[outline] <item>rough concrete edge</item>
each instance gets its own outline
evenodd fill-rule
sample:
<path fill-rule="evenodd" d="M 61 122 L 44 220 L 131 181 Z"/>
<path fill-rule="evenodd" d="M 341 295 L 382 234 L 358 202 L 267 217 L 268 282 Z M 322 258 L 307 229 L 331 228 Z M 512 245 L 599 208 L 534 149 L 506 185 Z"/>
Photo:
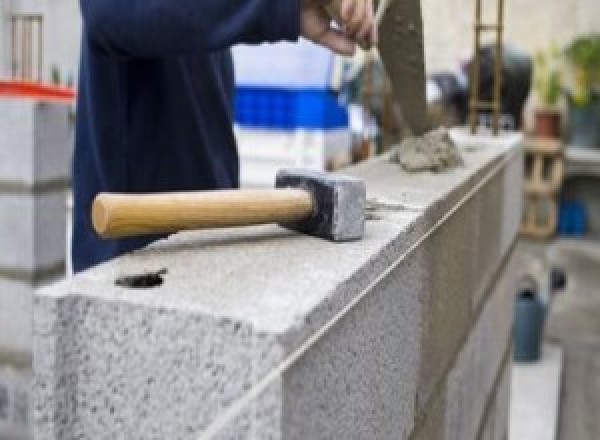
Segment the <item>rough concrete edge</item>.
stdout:
<path fill-rule="evenodd" d="M 413 222 L 426 227 L 424 232 L 415 227 L 401 232 L 384 247 L 382 251 L 353 273 L 352 277 L 341 282 L 334 291 L 329 293 L 326 304 L 320 304 L 307 313 L 311 318 L 313 332 L 307 335 L 308 329 L 299 333 L 297 327 L 278 336 L 277 340 L 285 350 L 283 361 L 228 408 L 224 412 L 221 417 L 209 426 L 202 439 L 208 439 L 217 434 L 261 393 L 277 377 L 284 372 L 292 365 L 324 334 L 357 304 L 362 300 L 361 293 L 368 292 L 399 263 L 403 261 L 421 244 L 429 238 L 429 232 L 443 226 L 455 213 L 450 209 L 442 216 L 429 224 L 422 221 L 430 215 L 424 210 Z M 458 193 L 459 200 L 467 195 L 481 183 L 483 189 L 503 168 L 497 168 L 502 164 L 507 164 L 520 157 L 519 149 L 511 148 L 492 160 L 448 193 Z M 487 293 L 473 314 L 472 324 L 477 322 L 489 298 L 493 293 L 493 289 L 503 272 L 516 246 L 518 235 L 514 236 L 513 242 L 504 255 L 494 275 L 489 281 Z M 423 409 L 423 414 L 431 410 L 430 406 L 446 383 L 446 379 L 468 337 L 471 327 L 465 331 L 457 350 L 443 375 L 435 387 L 431 397 Z M 345 293 L 347 297 L 338 311 L 327 307 L 332 296 Z M 367 268 L 372 274 L 373 268 L 368 264 L 373 260 L 384 265 L 382 271 L 373 276 L 368 277 Z M 331 317 L 321 316 L 319 323 L 316 327 L 313 315 L 323 311 L 325 308 Z M 405 234 L 412 239 L 396 249 L 394 245 L 406 239 Z M 354 285 L 354 290 L 359 294 L 348 295 L 349 283 Z M 455 200 L 451 209 L 460 209 L 464 204 L 458 205 Z M 430 230 L 429 225 L 435 225 L 443 220 L 441 224 Z M 415 418 L 415 427 L 419 421 L 419 414 Z M 475 193 L 463 201 L 467 203 Z M 426 421 L 426 417 L 422 417 L 421 426 Z M 361 283 L 356 283 L 356 278 L 360 279 Z M 357 284 L 365 287 L 356 288 Z M 290 338 L 291 331 L 295 338 Z M 364 272 L 366 276 L 359 276 Z M 490 175 L 493 170 L 497 171 Z"/>
<path fill-rule="evenodd" d="M 447 367 L 434 387 L 429 400 L 422 406 L 422 410 L 415 416 L 415 426 L 409 438 L 411 440 L 415 439 L 426 424 L 428 416 L 438 397 L 446 392 L 446 384 L 449 373 L 451 372 L 461 351 L 468 341 L 470 333 L 474 326 L 480 318 L 485 307 L 490 298 L 494 293 L 494 289 L 504 272 L 516 248 L 518 241 L 518 236 L 516 236 L 513 241 L 510 248 L 503 257 L 500 264 L 488 283 L 485 295 L 477 306 L 473 311 L 471 325 L 462 337 L 458 349 L 452 356 L 452 360 Z M 493 384 L 493 389 L 496 388 L 502 376 L 502 368 L 505 364 L 511 353 L 512 341 L 509 341 L 508 347 L 503 355 L 502 361 Z"/>
<path fill-rule="evenodd" d="M 482 187 L 490 183 L 504 168 L 498 169 L 492 176 L 488 175 L 502 163 L 508 164 L 512 161 L 520 157 L 520 148 L 515 147 L 503 151 L 467 177 L 458 185 L 442 193 L 427 207 L 418 213 L 416 217 L 381 248 L 379 252 L 370 258 L 348 278 L 341 280 L 335 289 L 327 293 L 325 300 L 306 313 L 310 318 L 312 324 L 311 329 L 316 331 L 333 316 L 340 311 L 327 307 L 337 302 L 333 298 L 339 296 L 345 297 L 343 301 L 338 302 L 345 304 L 354 299 L 358 293 L 367 289 L 393 265 L 406 258 L 408 253 L 430 229 L 434 225 L 443 220 L 442 224 L 438 225 L 438 229 L 454 216 L 455 212 L 444 219 L 463 197 L 481 183 L 484 178 L 489 177 Z M 297 321 L 280 336 L 281 343 L 291 351 L 310 335 L 305 322 Z M 496 282 L 498 276 L 494 275 L 487 282 L 484 287 L 492 285 Z M 398 225 L 392 220 L 379 220 L 394 225 Z M 383 161 L 385 155 L 372 161 Z M 514 249 L 514 242 L 509 249 L 510 254 Z M 474 195 L 463 202 L 471 201 Z M 378 268 L 378 272 L 373 271 L 374 266 Z"/>

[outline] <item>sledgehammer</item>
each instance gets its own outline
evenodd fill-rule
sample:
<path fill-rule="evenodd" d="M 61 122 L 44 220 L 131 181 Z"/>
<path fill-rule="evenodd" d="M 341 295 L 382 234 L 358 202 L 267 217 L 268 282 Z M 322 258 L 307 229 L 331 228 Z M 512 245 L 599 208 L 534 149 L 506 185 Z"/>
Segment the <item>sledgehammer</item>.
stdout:
<path fill-rule="evenodd" d="M 278 173 L 276 180 L 276 190 L 232 190 L 145 194 L 123 194 L 101 193 L 95 198 L 92 208 L 93 225 L 98 235 L 104 238 L 115 238 L 154 234 L 163 234 L 186 230 L 232 227 L 276 223 L 297 231 L 338 242 L 361 239 L 364 233 L 366 201 L 366 187 L 363 181 L 350 177 L 305 170 L 285 170 Z"/>

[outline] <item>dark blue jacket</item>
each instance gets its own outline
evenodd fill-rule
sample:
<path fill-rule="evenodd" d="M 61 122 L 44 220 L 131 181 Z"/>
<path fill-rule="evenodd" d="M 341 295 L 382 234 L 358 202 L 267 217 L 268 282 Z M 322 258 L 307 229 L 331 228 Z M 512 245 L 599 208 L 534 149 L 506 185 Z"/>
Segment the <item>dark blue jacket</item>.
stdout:
<path fill-rule="evenodd" d="M 84 21 L 73 176 L 74 200 L 73 269 L 79 271 L 128 251 L 144 246 L 157 237 L 101 241 L 93 231 L 90 214 L 92 200 L 98 192 L 150 192 L 231 188 L 238 187 L 238 159 L 232 127 L 234 74 L 229 47 L 234 44 L 295 40 L 299 33 L 299 5 L 297 0 L 80 0 Z"/>

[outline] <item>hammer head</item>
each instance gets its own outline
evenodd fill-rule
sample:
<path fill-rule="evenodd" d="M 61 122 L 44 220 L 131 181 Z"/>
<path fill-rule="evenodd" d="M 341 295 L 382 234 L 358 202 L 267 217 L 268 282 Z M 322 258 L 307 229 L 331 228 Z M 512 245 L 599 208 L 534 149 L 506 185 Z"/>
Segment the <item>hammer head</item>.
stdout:
<path fill-rule="evenodd" d="M 340 242 L 360 239 L 364 235 L 365 223 L 366 195 L 366 184 L 361 180 L 340 175 L 308 170 L 291 169 L 278 172 L 276 180 L 276 188 L 299 188 L 307 191 L 313 196 L 313 215 L 305 220 L 284 226 L 300 232 Z"/>

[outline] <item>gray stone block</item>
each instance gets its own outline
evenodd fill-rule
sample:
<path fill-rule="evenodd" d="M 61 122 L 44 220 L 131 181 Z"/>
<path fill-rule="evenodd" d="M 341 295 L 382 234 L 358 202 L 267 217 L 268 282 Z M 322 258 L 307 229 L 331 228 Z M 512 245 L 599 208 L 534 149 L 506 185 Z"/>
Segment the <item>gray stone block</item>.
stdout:
<path fill-rule="evenodd" d="M 66 195 L 63 190 L 39 195 L 33 197 L 27 194 L 12 194 L 0 192 L 0 230 L 11 232 L 0 235 L 0 268 L 11 271 L 31 273 L 44 268 L 56 266 L 65 261 L 66 249 Z"/>
<path fill-rule="evenodd" d="M 415 440 L 445 440 L 446 436 L 445 425 L 445 413 L 446 397 L 443 392 L 433 398 L 431 404 L 426 412 L 423 416 L 425 418 L 421 425 L 413 433 L 411 438 Z"/>
<path fill-rule="evenodd" d="M 36 397 L 34 405 L 35 439 L 66 438 L 120 438 L 133 436 L 176 439 L 195 438 L 236 398 L 270 370 L 281 356 L 281 350 L 270 335 L 256 331 L 246 324 L 225 318 L 206 317 L 196 313 L 115 301 L 105 302 L 75 295 L 55 300 L 50 297 L 36 298 L 34 358 Z"/>
<path fill-rule="evenodd" d="M 10 440 L 27 440 L 31 438 L 31 419 L 29 401 L 31 378 L 31 371 L 16 369 L 10 366 L 0 365 L 0 438 Z"/>
<path fill-rule="evenodd" d="M 446 425 L 448 440 L 464 440 L 475 439 L 487 401 L 494 396 L 495 391 L 493 387 L 497 377 L 504 369 L 504 361 L 510 341 L 512 324 L 512 307 L 514 295 L 512 288 L 516 283 L 513 266 L 518 259 L 513 256 L 507 265 L 505 271 L 493 288 L 479 316 L 446 381 L 446 394 L 447 398 Z"/>
<path fill-rule="evenodd" d="M 511 371 L 512 367 L 511 358 L 509 358 L 503 368 L 502 377 L 496 391 L 495 406 L 494 410 L 495 414 L 494 435 L 493 440 L 507 440 L 509 429 L 510 396 L 511 378 Z"/>
<path fill-rule="evenodd" d="M 72 143 L 72 128 L 70 128 L 68 119 L 69 109 L 66 104 L 44 103 L 19 99 L 1 98 L 0 103 L 0 113 L 2 117 L 0 121 L 0 182 L 12 182 L 30 187 L 36 183 L 66 179 L 70 174 Z"/>
<path fill-rule="evenodd" d="M 423 244 L 425 255 L 421 263 L 428 274 L 425 286 L 420 293 L 424 308 L 423 334 L 421 342 L 422 348 L 422 355 L 417 402 L 419 411 L 428 403 L 433 391 L 451 365 L 472 323 L 471 302 L 476 263 L 475 258 L 477 242 L 471 240 L 471 233 L 477 226 L 477 206 L 471 200 L 459 210 Z"/>
<path fill-rule="evenodd" d="M 32 346 L 32 301 L 34 288 L 27 283 L 9 280 L 0 278 L 0 359 L 13 362 L 18 364 L 22 363 L 22 359 L 31 358 Z"/>
<path fill-rule="evenodd" d="M 447 174 L 410 178 L 377 160 L 352 172 L 365 179 L 372 194 L 395 202 L 418 201 L 421 207 L 377 210 L 378 221 L 368 222 L 363 241 L 338 244 L 269 226 L 231 230 L 182 233 L 76 276 L 73 280 L 38 292 L 34 305 L 35 428 L 39 438 L 196 438 L 207 432 L 221 438 L 396 438 L 410 436 L 417 417 L 418 386 L 429 401 L 437 396 L 423 378 L 443 377 L 443 370 L 426 370 L 425 362 L 451 363 L 443 340 L 453 345 L 459 339 L 452 325 L 468 327 L 473 269 L 460 261 L 472 252 L 468 230 L 480 217 L 470 213 L 469 203 L 446 218 L 452 206 L 476 186 L 482 170 L 500 159 L 504 153 L 491 150 L 474 153 L 465 160 L 467 166 Z M 152 289 L 128 289 L 114 285 L 117 277 L 138 275 L 167 268 L 163 284 Z M 482 377 L 475 378 L 478 385 L 488 380 L 475 353 L 485 343 L 496 349 L 484 336 L 476 336 L 463 363 Z M 446 407 L 455 395 L 473 397 L 457 385 L 452 398 L 446 393 Z M 490 301 L 494 313 L 502 313 L 501 307 Z M 449 236 L 462 233 L 462 242 Z M 429 349 L 427 362 L 421 354 Z M 439 358 L 433 348 L 441 347 Z M 502 322 L 492 323 L 503 330 Z"/>
<path fill-rule="evenodd" d="M 283 439 L 390 439 L 407 438 L 412 430 L 415 413 L 414 401 L 419 364 L 421 306 L 419 294 L 426 286 L 427 274 L 421 260 L 410 258 L 376 286 L 373 293 L 355 307 L 285 373 L 283 384 Z"/>

